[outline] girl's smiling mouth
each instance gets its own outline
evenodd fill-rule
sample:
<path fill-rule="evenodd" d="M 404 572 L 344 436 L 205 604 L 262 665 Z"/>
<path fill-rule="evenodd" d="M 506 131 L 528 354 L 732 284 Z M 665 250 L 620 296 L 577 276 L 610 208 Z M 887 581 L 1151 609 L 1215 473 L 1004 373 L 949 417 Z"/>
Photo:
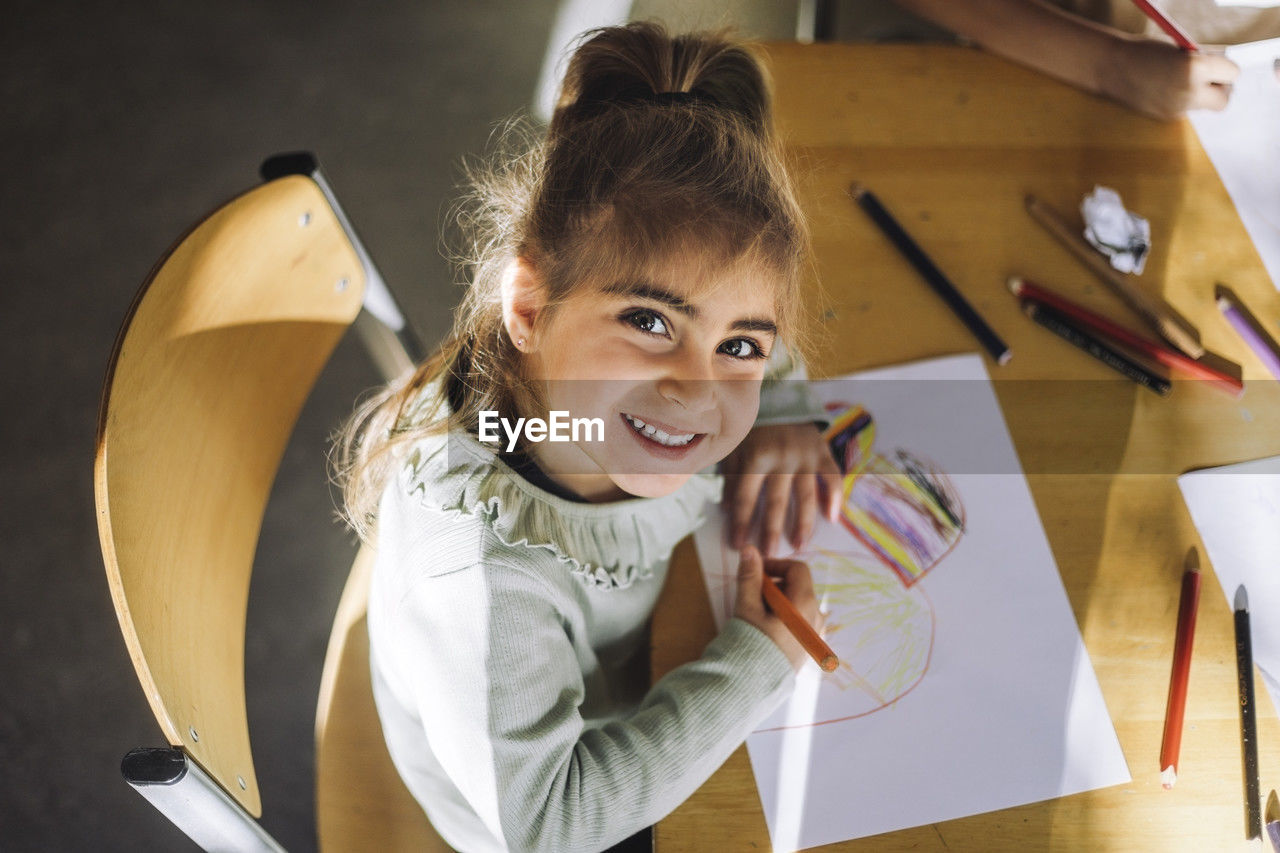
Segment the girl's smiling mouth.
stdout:
<path fill-rule="evenodd" d="M 684 432 L 672 427 L 649 422 L 637 416 L 626 413 L 620 413 L 620 417 L 627 427 L 627 431 L 648 451 L 663 458 L 671 459 L 680 458 L 701 442 L 707 433 Z"/>

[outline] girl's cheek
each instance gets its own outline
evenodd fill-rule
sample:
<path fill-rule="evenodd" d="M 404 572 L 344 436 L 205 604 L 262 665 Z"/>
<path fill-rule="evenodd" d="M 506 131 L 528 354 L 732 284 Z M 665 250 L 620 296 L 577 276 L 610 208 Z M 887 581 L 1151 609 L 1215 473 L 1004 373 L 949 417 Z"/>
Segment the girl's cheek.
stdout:
<path fill-rule="evenodd" d="M 725 397 L 725 404 L 722 410 L 726 436 L 732 438 L 735 446 L 744 439 L 754 424 L 758 413 L 760 396 L 760 382 L 727 382 L 729 390 Z"/>

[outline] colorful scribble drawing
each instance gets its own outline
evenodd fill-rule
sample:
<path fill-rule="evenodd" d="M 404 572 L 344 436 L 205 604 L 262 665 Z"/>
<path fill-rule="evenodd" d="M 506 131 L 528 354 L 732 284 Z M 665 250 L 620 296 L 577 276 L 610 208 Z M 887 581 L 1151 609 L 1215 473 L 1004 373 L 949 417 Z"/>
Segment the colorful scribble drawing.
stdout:
<path fill-rule="evenodd" d="M 888 708 L 923 681 L 932 659 L 935 634 L 935 611 L 921 581 L 961 542 L 965 528 L 965 513 L 959 492 L 942 469 L 918 455 L 899 448 L 885 454 L 873 449 L 876 432 L 874 418 L 860 406 L 828 405 L 833 420 L 824 435 L 844 474 L 844 498 L 839 528 L 827 527 L 810 549 L 793 555 L 808 564 L 828 616 L 824 636 L 842 662 L 836 671 L 823 676 L 818 715 L 808 727 L 858 718 Z M 721 568 L 705 577 L 720 614 L 732 614 L 736 592 L 737 558 L 727 543 L 720 544 Z"/>
<path fill-rule="evenodd" d="M 875 422 L 862 407 L 836 404 L 833 408 L 838 413 L 824 435 L 844 470 L 844 499 L 841 516 L 842 525 L 898 575 L 907 587 L 916 583 L 948 554 L 964 533 L 964 511 L 958 492 L 946 474 L 928 461 L 899 448 L 889 458 L 873 450 Z"/>
<path fill-rule="evenodd" d="M 953 550 L 965 532 L 965 511 L 958 491 L 944 472 L 923 457 L 900 448 L 884 454 L 875 450 L 876 422 L 863 407 L 838 404 L 827 407 L 834 419 L 824 435 L 844 474 L 844 499 L 839 528 L 850 536 L 824 534 L 812 549 L 794 555 L 810 565 L 816 590 L 828 614 L 824 637 L 842 661 L 837 670 L 823 677 L 819 715 L 809 725 L 822 725 L 866 716 L 891 706 L 923 681 L 934 653 L 935 611 L 921 581 Z M 736 574 L 727 547 L 721 550 L 725 563 L 712 584 L 713 594 L 722 595 L 722 612 L 731 613 Z"/>

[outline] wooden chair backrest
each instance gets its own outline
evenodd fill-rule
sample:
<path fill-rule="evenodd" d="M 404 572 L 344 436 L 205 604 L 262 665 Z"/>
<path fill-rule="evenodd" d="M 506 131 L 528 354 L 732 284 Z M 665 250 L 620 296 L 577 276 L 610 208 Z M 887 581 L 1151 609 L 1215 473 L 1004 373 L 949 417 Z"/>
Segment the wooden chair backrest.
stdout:
<path fill-rule="evenodd" d="M 182 748 L 253 816 L 261 816 L 261 802 L 249 744 L 244 682 L 245 621 L 251 573 L 263 513 L 285 446 L 318 374 L 361 307 L 364 277 L 358 257 L 320 189 L 306 176 L 288 176 L 257 187 L 218 209 L 180 240 L 143 285 L 130 310 L 111 359 L 98 426 L 95 483 L 100 539 L 115 608 L 138 677 L 169 744 Z"/>

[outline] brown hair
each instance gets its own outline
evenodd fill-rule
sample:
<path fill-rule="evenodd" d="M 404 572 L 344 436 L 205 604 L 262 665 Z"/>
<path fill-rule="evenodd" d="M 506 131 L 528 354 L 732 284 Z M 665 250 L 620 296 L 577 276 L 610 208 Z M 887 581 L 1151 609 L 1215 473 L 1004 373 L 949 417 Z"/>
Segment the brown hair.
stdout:
<path fill-rule="evenodd" d="M 463 258 L 471 280 L 448 339 L 412 373 L 361 405 L 337 442 L 335 467 L 345 495 L 347 521 L 365 537 L 398 446 L 457 425 L 475 433 L 480 410 L 531 414 L 539 411 L 539 391 L 521 375 L 519 354 L 505 333 L 501 308 L 501 280 L 510 263 L 518 256 L 535 266 L 552 307 L 583 287 L 651 277 L 677 259 L 708 270 L 745 262 L 777 274 L 776 308 L 781 338 L 794 349 L 800 346 L 798 280 L 808 247 L 807 233 L 772 126 L 769 84 L 762 64 L 750 48 L 717 32 L 671 36 L 657 23 L 636 23 L 586 32 L 572 57 L 548 131 L 541 142 L 493 166 L 469 169 L 471 190 L 458 218 L 470 246 Z M 421 393 L 439 383 L 441 394 Z"/>

